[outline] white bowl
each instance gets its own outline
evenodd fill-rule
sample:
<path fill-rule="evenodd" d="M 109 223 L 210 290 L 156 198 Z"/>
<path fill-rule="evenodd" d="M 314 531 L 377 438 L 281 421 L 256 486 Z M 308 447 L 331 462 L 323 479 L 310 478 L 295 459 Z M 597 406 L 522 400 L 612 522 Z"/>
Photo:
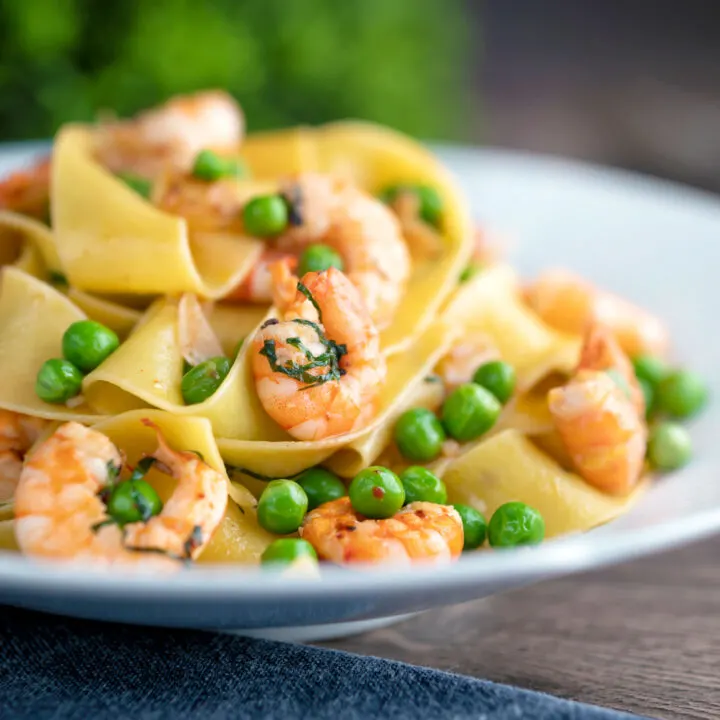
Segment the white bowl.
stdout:
<path fill-rule="evenodd" d="M 486 596 L 545 578 L 575 572 L 665 550 L 720 531 L 720 443 L 712 435 L 720 430 L 720 404 L 712 403 L 692 428 L 696 456 L 688 468 L 660 479 L 631 513 L 608 525 L 584 535 L 550 542 L 536 548 L 469 554 L 448 568 L 359 573 L 337 568 L 324 569 L 320 580 L 291 580 L 240 567 L 203 567 L 165 578 L 97 573 L 38 565 L 13 554 L 0 554 L 0 602 L 75 616 L 152 625 L 233 629 L 284 638 L 320 638 L 360 629 L 393 616 Z M 511 258 L 525 274 L 553 265 L 568 266 L 657 312 L 670 326 L 679 358 L 707 377 L 715 398 L 719 397 L 720 340 L 714 315 L 720 308 L 720 199 L 682 187 L 636 175 L 536 156 L 445 146 L 437 148 L 442 159 L 460 176 L 478 220 L 512 239 Z M 0 151 L 0 176 L 39 148 L 25 144 Z"/>

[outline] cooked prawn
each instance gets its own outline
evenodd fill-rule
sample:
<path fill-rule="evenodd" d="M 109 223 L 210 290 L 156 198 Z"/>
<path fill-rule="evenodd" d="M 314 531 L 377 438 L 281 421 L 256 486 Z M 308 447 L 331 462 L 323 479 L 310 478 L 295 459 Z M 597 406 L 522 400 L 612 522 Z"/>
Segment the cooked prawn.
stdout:
<path fill-rule="evenodd" d="M 17 452 L 6 450 L 8 451 L 0 451 L 0 504 L 12 501 L 19 481 L 23 465 L 23 461 Z"/>
<path fill-rule="evenodd" d="M 492 340 L 487 334 L 475 331 L 460 338 L 438 364 L 435 369 L 437 373 L 443 380 L 447 389 L 452 390 L 460 385 L 471 381 L 474 373 L 480 365 L 498 359 L 501 355 Z"/>
<path fill-rule="evenodd" d="M 48 420 L 22 414 L 8 410 L 0 410 L 0 503 L 12 500 L 22 469 L 24 456 L 39 437 L 48 424 Z"/>
<path fill-rule="evenodd" d="M 269 248 L 264 250 L 248 274 L 239 285 L 226 296 L 224 300 L 255 303 L 270 304 L 273 299 L 274 282 L 272 276 L 272 266 L 281 261 L 285 261 L 290 269 L 294 271 L 297 265 L 297 257 L 286 252 Z"/>
<path fill-rule="evenodd" d="M 130 119 L 103 123 L 96 128 L 95 149 L 97 158 L 112 172 L 132 172 L 153 179 L 170 166 L 179 171 L 189 170 L 198 152 L 209 147 L 220 152 L 230 152 L 236 149 L 243 137 L 244 121 L 240 107 L 227 93 L 220 91 L 207 91 L 190 95 L 174 97 L 161 106 L 145 111 Z"/>
<path fill-rule="evenodd" d="M 46 220 L 49 206 L 50 158 L 44 157 L 29 168 L 14 172 L 0 181 L 0 209 L 12 211 L 37 218 L 41 220 Z"/>
<path fill-rule="evenodd" d="M 276 285 L 276 303 L 282 319 L 266 321 L 254 338 L 251 351 L 252 365 L 258 396 L 266 412 L 291 435 L 300 440 L 317 440 L 349 432 L 364 426 L 377 413 L 377 404 L 386 373 L 385 361 L 380 352 L 378 332 L 357 290 L 343 273 L 333 268 L 323 272 L 310 272 L 303 277 L 301 283 L 292 274 L 286 261 L 272 267 Z"/>
<path fill-rule="evenodd" d="M 578 334 L 582 334 L 593 321 L 610 328 L 624 351 L 632 357 L 644 353 L 665 354 L 668 344 L 668 333 L 660 319 L 620 297 L 595 287 L 578 276 L 563 270 L 555 270 L 544 273 L 527 289 L 526 300 L 536 313 L 551 326 L 561 331 Z"/>
<path fill-rule="evenodd" d="M 299 531 L 301 537 L 311 543 L 320 557 L 340 564 L 361 563 L 371 564 L 388 563 L 407 565 L 415 563 L 442 564 L 456 559 L 461 554 L 464 540 L 463 526 L 459 514 L 452 506 L 423 502 L 414 502 L 403 508 L 391 518 L 379 520 L 367 519 L 355 512 L 347 496 L 320 506 L 307 515 Z"/>
<path fill-rule="evenodd" d="M 283 184 L 282 190 L 291 207 L 291 228 L 276 241 L 278 249 L 298 254 L 305 246 L 314 243 L 328 244 L 342 256 L 346 275 L 358 289 L 377 327 L 382 328 L 389 324 L 402 297 L 410 274 L 410 257 L 397 220 L 383 203 L 348 182 L 329 176 L 313 173 L 304 173 Z"/>
<path fill-rule="evenodd" d="M 225 479 L 191 452 L 181 452 L 171 449 L 158 430 L 158 448 L 152 456 L 157 460 L 156 467 L 173 474 L 178 482 L 175 491 L 158 515 L 145 522 L 132 523 L 122 528 L 108 520 L 102 494 L 119 474 L 122 464 L 121 454 L 106 435 L 75 422 L 68 422 L 59 427 L 33 454 L 23 468 L 15 499 L 15 529 L 18 545 L 27 555 L 44 558 L 88 560 L 112 564 L 140 563 L 145 565 L 171 566 L 181 559 L 196 557 L 209 540 L 224 515 L 227 499 L 227 489 Z"/>
<path fill-rule="evenodd" d="M 154 205 L 167 212 L 185 218 L 190 229 L 196 231 L 215 231 L 222 230 L 242 234 L 242 226 L 239 213 L 247 194 L 234 178 L 223 178 L 212 182 L 200 181 L 187 173 L 169 172 L 162 175 L 155 185 L 151 199 Z"/>
<path fill-rule="evenodd" d="M 577 371 L 567 384 L 553 389 L 548 393 L 548 404 L 555 426 L 575 469 L 588 483 L 609 494 L 622 495 L 629 493 L 639 480 L 643 468 L 647 436 L 642 395 L 630 368 L 629 363 L 611 332 L 594 326 L 587 335 Z M 615 378 L 609 374 L 610 369 L 618 374 Z"/>

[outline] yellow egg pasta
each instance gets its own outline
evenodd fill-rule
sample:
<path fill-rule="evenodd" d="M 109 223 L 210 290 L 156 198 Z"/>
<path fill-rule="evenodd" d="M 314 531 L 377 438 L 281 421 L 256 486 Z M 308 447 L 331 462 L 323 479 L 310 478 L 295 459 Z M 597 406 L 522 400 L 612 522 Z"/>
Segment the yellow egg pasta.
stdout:
<path fill-rule="evenodd" d="M 555 461 L 540 450 L 516 430 L 506 430 L 476 445 L 449 464 L 443 475 L 451 502 L 465 503 L 479 510 L 489 518 L 500 505 L 513 501 L 524 502 L 539 511 L 545 520 L 546 537 L 550 538 L 573 532 L 584 531 L 609 521 L 627 510 L 644 492 L 648 482 L 642 482 L 628 497 L 614 497 L 601 492 L 576 475 L 564 471 Z"/>
<path fill-rule="evenodd" d="M 4 368 L 0 376 L 0 408 L 44 418 L 59 420 L 74 419 L 83 422 L 94 420 L 102 414 L 84 403 L 72 407 L 48 404 L 39 399 L 35 390 L 36 373 L 47 359 L 62 357 L 61 342 L 64 331 L 73 322 L 85 319 L 85 315 L 64 296 L 49 285 L 15 268 L 7 266 L 2 270 L 2 291 L 0 295 L 0 367 Z"/>
<path fill-rule="evenodd" d="M 62 267 L 71 284 L 79 289 L 101 293 L 146 293 L 155 294 L 193 292 L 208 298 L 222 297 L 237 285 L 262 250 L 262 243 L 254 238 L 235 237 L 231 244 L 223 233 L 208 233 L 192 248 L 185 220 L 156 209 L 101 166 L 92 156 L 92 137 L 83 126 L 68 126 L 61 131 L 56 139 L 53 152 L 51 189 L 53 228 Z"/>
<path fill-rule="evenodd" d="M 147 311 L 147 316 L 125 342 L 99 367 L 84 379 L 84 393 L 93 406 L 110 415 L 147 406 L 151 406 L 181 415 L 206 417 L 210 420 L 217 436 L 225 438 L 258 439 L 279 439 L 287 437 L 263 411 L 255 392 L 249 366 L 245 359 L 247 347 L 242 348 L 226 379 L 214 394 L 205 402 L 188 406 L 184 404 L 180 388 L 183 371 L 183 361 L 178 332 L 178 318 L 177 301 L 170 298 Z"/>
<path fill-rule="evenodd" d="M 53 234 L 50 228 L 36 219 L 9 211 L 0 211 L 0 237 L 3 241 L 0 245 L 0 265 L 12 264 L 20 255 L 22 248 L 29 246 L 35 248 L 38 254 L 38 260 L 48 271 L 61 272 L 62 266 L 59 259 Z"/>
<path fill-rule="evenodd" d="M 521 392 L 530 388 L 549 374 L 555 372 L 569 374 L 577 363 L 581 341 L 579 337 L 564 335 L 548 327 L 522 302 L 517 275 L 511 267 L 506 265 L 495 265 L 479 273 L 462 285 L 453 296 L 443 311 L 443 317 L 449 324 L 457 324 L 467 332 L 478 331 L 486 334 L 497 348 L 502 359 L 514 366 L 518 379 L 518 388 Z"/>

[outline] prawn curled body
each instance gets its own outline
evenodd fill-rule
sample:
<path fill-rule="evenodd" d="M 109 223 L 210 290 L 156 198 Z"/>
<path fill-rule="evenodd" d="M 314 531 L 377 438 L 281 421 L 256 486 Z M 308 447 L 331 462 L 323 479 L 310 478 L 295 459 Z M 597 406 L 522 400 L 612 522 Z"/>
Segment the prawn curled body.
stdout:
<path fill-rule="evenodd" d="M 143 522 L 135 522 L 122 527 L 108 520 L 103 494 L 113 483 L 122 469 L 122 457 L 112 442 L 104 434 L 75 422 L 68 422 L 61 426 L 37 448 L 23 469 L 16 493 L 15 518 L 16 539 L 22 551 L 31 557 L 61 560 L 81 560 L 110 565 L 133 564 L 155 567 L 176 567 L 178 559 L 193 559 L 200 553 L 223 518 L 227 501 L 227 488 L 225 478 L 192 453 L 172 450 L 158 430 L 158 448 L 152 455 L 158 466 L 176 478 L 176 489 L 159 514 Z"/>
<path fill-rule="evenodd" d="M 390 563 L 398 565 L 422 564 L 444 564 L 457 559 L 462 552 L 464 539 L 462 520 L 454 507 L 425 502 L 414 502 L 403 508 L 391 518 L 376 520 L 366 519 L 354 510 L 347 496 L 320 506 L 308 514 L 299 532 L 302 538 L 311 543 L 321 558 L 341 564 L 367 564 Z"/>

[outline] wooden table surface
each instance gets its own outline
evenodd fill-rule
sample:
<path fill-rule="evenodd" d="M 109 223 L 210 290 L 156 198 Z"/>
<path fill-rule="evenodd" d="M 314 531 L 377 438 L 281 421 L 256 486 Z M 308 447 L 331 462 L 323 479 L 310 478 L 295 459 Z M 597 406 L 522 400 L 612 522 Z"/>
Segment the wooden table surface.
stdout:
<path fill-rule="evenodd" d="M 490 598 L 428 612 L 396 625 L 364 635 L 322 644 L 353 652 L 386 657 L 542 691 L 563 697 L 664 719 L 720 718 L 720 537 L 693 546 L 608 569 L 544 583 Z"/>

